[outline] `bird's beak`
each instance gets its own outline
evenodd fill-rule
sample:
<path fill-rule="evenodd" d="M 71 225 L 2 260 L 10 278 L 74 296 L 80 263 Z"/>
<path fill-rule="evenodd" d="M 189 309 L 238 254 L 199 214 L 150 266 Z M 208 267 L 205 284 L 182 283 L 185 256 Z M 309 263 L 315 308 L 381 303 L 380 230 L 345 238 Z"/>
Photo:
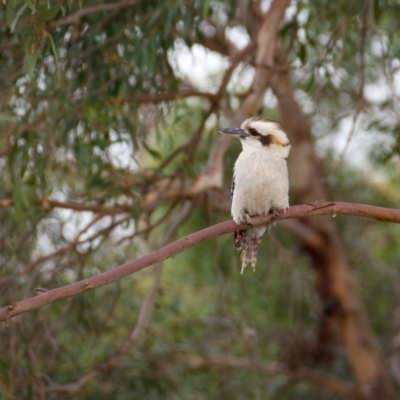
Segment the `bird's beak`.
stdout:
<path fill-rule="evenodd" d="M 219 129 L 220 134 L 221 133 L 233 135 L 236 135 L 242 138 L 249 136 L 249 134 L 244 130 L 240 128 L 225 128 L 223 129 Z"/>

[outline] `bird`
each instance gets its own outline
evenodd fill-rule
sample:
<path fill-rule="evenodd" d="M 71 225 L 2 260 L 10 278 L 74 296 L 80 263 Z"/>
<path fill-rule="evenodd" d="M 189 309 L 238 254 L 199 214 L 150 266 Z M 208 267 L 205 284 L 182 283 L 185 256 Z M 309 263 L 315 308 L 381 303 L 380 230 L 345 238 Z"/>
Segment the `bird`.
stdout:
<path fill-rule="evenodd" d="M 245 223 L 251 225 L 251 217 L 270 214 L 274 217 L 283 212 L 289 207 L 289 182 L 287 162 L 291 146 L 287 133 L 279 122 L 267 119 L 253 117 L 245 120 L 239 127 L 219 129 L 220 133 L 231 135 L 239 139 L 242 145 L 242 151 L 235 162 L 233 178 L 231 189 L 231 212 L 233 220 L 239 225 Z M 241 272 L 250 264 L 254 272 L 257 259 L 257 253 L 263 236 L 271 224 L 248 226 L 244 229 L 234 232 L 235 246 L 237 250 L 241 252 L 241 259 L 242 263 Z"/>

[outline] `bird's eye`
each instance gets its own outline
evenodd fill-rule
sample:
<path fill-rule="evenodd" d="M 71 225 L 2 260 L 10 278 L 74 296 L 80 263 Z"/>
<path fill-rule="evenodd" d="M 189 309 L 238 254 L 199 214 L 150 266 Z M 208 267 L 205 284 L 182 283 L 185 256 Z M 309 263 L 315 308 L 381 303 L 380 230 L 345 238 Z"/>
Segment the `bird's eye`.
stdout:
<path fill-rule="evenodd" d="M 248 131 L 249 134 L 253 136 L 258 136 L 259 134 L 256 129 L 252 128 L 249 128 Z"/>

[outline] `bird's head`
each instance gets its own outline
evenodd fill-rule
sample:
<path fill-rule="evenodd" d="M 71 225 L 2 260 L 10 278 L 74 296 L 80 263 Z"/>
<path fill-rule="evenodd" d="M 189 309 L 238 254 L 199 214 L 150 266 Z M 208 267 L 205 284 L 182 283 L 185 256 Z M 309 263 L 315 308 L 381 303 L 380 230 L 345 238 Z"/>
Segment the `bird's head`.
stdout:
<path fill-rule="evenodd" d="M 288 157 L 291 145 L 286 133 L 281 125 L 275 121 L 258 118 L 248 118 L 242 123 L 240 128 L 232 128 L 220 129 L 219 132 L 232 135 L 240 139 L 244 151 L 257 149 L 272 152 L 284 158 Z"/>

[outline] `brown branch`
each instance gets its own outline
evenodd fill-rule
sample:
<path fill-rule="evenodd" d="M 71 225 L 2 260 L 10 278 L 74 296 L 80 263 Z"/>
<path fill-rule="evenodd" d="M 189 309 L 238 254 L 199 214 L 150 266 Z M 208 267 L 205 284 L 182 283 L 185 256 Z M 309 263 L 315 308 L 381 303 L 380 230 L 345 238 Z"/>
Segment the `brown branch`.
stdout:
<path fill-rule="evenodd" d="M 223 368 L 238 368 L 262 372 L 271 375 L 284 375 L 293 380 L 309 381 L 327 389 L 343 397 L 347 398 L 354 399 L 357 394 L 356 388 L 352 384 L 323 372 L 306 368 L 290 369 L 284 363 L 274 362 L 268 362 L 268 363 L 236 357 L 228 355 L 218 356 L 203 356 L 195 354 L 180 353 L 173 356 L 180 362 L 185 362 L 191 369 L 210 368 L 220 369 Z"/>
<path fill-rule="evenodd" d="M 117 205 L 108 207 L 95 204 L 82 203 L 71 201 L 67 201 L 63 202 L 46 198 L 42 198 L 34 200 L 36 205 L 41 206 L 45 209 L 57 208 L 68 209 L 78 211 L 88 211 L 103 215 L 114 215 L 129 212 L 131 208 L 129 204 Z M 4 208 L 14 206 L 14 200 L 10 198 L 4 198 L 0 200 L 0 208 Z"/>
<path fill-rule="evenodd" d="M 59 299 L 68 298 L 83 292 L 108 284 L 163 260 L 171 257 L 203 241 L 246 227 L 245 223 L 239 226 L 232 221 L 226 221 L 196 232 L 142 257 L 96 276 L 45 292 L 34 297 L 17 302 L 0 309 L 0 321 L 4 321 L 17 315 L 36 309 Z M 298 217 L 306 217 L 326 215 L 330 215 L 334 217 L 338 214 L 372 218 L 382 221 L 400 223 L 400 210 L 386 208 L 362 204 L 338 202 L 329 202 L 322 201 L 311 204 L 299 205 L 290 207 L 287 211 L 274 219 L 276 221 Z M 252 219 L 253 224 L 257 225 L 271 221 L 271 215 L 256 217 Z"/>
<path fill-rule="evenodd" d="M 169 218 L 171 214 L 175 209 L 176 207 L 180 202 L 181 201 L 177 200 L 170 205 L 165 213 L 157 220 L 153 223 L 149 223 L 145 228 L 138 230 L 137 230 L 131 234 L 128 235 L 121 238 L 116 242 L 115 241 L 115 246 L 118 246 L 127 241 L 131 241 L 135 238 L 141 236 L 147 238 L 151 231 L 159 226 Z"/>
<path fill-rule="evenodd" d="M 79 24 L 82 17 L 104 11 L 115 12 L 137 5 L 140 0 L 122 0 L 118 2 L 113 2 L 86 7 L 81 9 L 62 19 L 48 21 L 46 27 L 49 30 L 64 26 L 75 24 Z M 30 16 L 18 19 L 17 26 L 30 27 L 34 24 L 35 18 L 34 16 Z M 7 20 L 0 20 L 0 28 L 9 27 Z"/>
<path fill-rule="evenodd" d="M 251 90 L 239 110 L 236 111 L 233 123 L 239 125 L 246 118 L 256 113 L 262 105 L 265 92 L 269 86 L 269 82 L 274 70 L 274 59 L 276 51 L 278 30 L 286 8 L 289 4 L 289 0 L 274 0 L 269 10 L 265 15 L 257 38 L 256 71 Z M 226 135 L 220 135 L 210 153 L 205 173 L 198 175 L 190 185 L 182 186 L 180 182 L 159 189 L 146 195 L 141 205 L 145 209 L 150 209 L 161 199 L 167 199 L 179 197 L 193 197 L 208 190 L 222 187 L 223 178 L 223 164 L 224 156 L 233 140 Z M 233 73 L 241 61 L 255 49 L 255 44 L 251 42 L 244 48 L 235 52 L 232 61 L 223 78 L 219 89 L 214 98 L 207 115 L 212 113 L 217 107 L 224 95 Z M 192 141 L 173 152 L 167 159 L 168 163 L 180 152 L 192 146 Z M 194 137 L 194 145 L 198 140 L 201 130 Z"/>
<path fill-rule="evenodd" d="M 222 55 L 227 56 L 231 56 L 235 54 L 238 50 L 236 46 L 229 40 L 227 38 L 224 30 L 212 24 L 212 27 L 216 30 L 214 34 L 209 36 L 205 35 L 203 40 L 202 45 L 208 49 L 214 52 L 220 53 Z"/>
<path fill-rule="evenodd" d="M 203 116 L 199 126 L 196 131 L 188 142 L 178 147 L 163 160 L 154 173 L 154 180 L 158 176 L 160 172 L 176 158 L 179 153 L 186 152 L 189 159 L 193 158 L 194 153 L 200 140 L 204 127 L 208 119 L 218 106 L 218 103 L 215 102 L 215 95 L 213 95 L 213 100 L 207 112 Z M 157 202 L 166 195 L 166 198 L 171 197 L 179 197 L 174 189 L 171 193 L 166 194 L 165 190 L 160 190 L 162 191 L 149 193 L 146 197 L 152 199 L 157 199 Z M 145 204 L 145 207 L 149 208 L 149 204 L 146 205 L 146 198 L 141 205 Z M 178 189 L 178 192 L 182 189 Z"/>
<path fill-rule="evenodd" d="M 224 97 L 228 85 L 231 79 L 234 72 L 240 63 L 253 51 L 254 47 L 253 42 L 246 46 L 246 47 L 239 51 L 232 57 L 232 61 L 228 69 L 226 70 L 221 82 L 220 86 L 217 92 L 212 99 L 211 105 L 203 120 L 202 124 L 198 131 L 192 138 L 187 145 L 189 157 L 193 157 L 194 153 L 194 149 L 196 149 L 201 137 L 202 131 L 206 121 L 209 117 L 211 115 L 218 110 L 220 103 Z M 194 188 L 194 193 L 198 193 L 198 189 Z M 196 179 L 195 184 L 200 180 Z"/>
<path fill-rule="evenodd" d="M 13 149 L 14 146 L 11 140 L 8 138 L 6 142 L 6 143 L 2 149 L 0 149 L 0 157 L 4 157 L 9 155 Z"/>
<path fill-rule="evenodd" d="M 75 24 L 79 23 L 81 18 L 88 15 L 100 12 L 107 11 L 119 11 L 125 8 L 131 7 L 136 5 L 140 0 L 122 0 L 118 2 L 100 4 L 84 8 L 83 8 L 75 12 L 63 19 L 58 20 L 49 22 L 47 27 L 50 29 L 53 29 L 57 27 Z"/>
<path fill-rule="evenodd" d="M 97 231 L 91 235 L 87 238 L 83 240 L 79 238 L 85 233 L 96 223 L 104 217 L 102 215 L 98 215 L 92 220 L 82 229 L 77 233 L 74 239 L 64 246 L 50 253 L 42 255 L 35 260 L 30 263 L 20 270 L 15 272 L 11 275 L 0 278 L 0 286 L 5 284 L 20 276 L 27 274 L 34 269 L 39 265 L 44 263 L 50 260 L 55 257 L 63 255 L 83 244 L 92 242 L 99 237 L 104 237 L 111 231 L 130 217 L 127 217 L 109 224 L 109 225 L 104 228 Z"/>
<path fill-rule="evenodd" d="M 118 365 L 120 361 L 136 343 L 145 330 L 150 320 L 150 317 L 161 291 L 163 266 L 162 263 L 157 263 L 154 269 L 154 279 L 153 284 L 147 296 L 141 305 L 138 317 L 135 325 L 125 341 L 120 345 L 115 354 L 105 361 L 98 365 L 90 371 L 81 376 L 77 382 L 59 385 L 52 385 L 45 389 L 50 392 L 64 392 L 70 394 L 75 394 L 84 388 L 85 385 L 98 375 L 105 372 L 109 373 L 110 369 L 114 368 Z M 193 207 L 193 201 L 187 201 L 184 205 L 179 214 L 175 219 L 165 235 L 164 244 L 165 245 L 171 242 L 178 229 L 185 220 L 189 217 Z"/>
<path fill-rule="evenodd" d="M 239 124 L 246 118 L 256 113 L 261 107 L 265 92 L 269 85 L 269 80 L 273 73 L 273 62 L 275 54 L 275 49 L 280 22 L 289 3 L 289 0 L 275 0 L 264 17 L 257 41 L 258 49 L 256 56 L 256 74 L 252 86 L 252 90 L 246 98 L 241 107 L 235 114 L 233 124 Z M 174 184 L 168 184 L 168 188 L 163 187 L 146 195 L 142 201 L 141 208 L 150 209 L 161 199 L 165 200 L 180 197 L 193 197 L 208 190 L 222 187 L 223 178 L 223 164 L 224 156 L 232 141 L 227 135 L 220 135 L 210 153 L 205 173 L 198 175 L 190 185 L 182 186 L 181 182 Z M 237 67 L 255 48 L 255 44 L 251 42 L 244 49 L 233 52 L 231 64 L 225 73 L 218 91 L 213 97 L 207 116 L 212 114 L 216 110 L 224 95 L 233 73 Z M 163 166 L 170 161 L 183 150 L 191 149 L 196 145 L 202 130 L 198 130 L 193 139 L 173 152 L 167 159 Z"/>
<path fill-rule="evenodd" d="M 177 186 L 168 181 L 168 188 L 161 187 L 157 190 L 147 194 L 140 205 L 144 209 L 150 209 L 162 199 L 164 200 L 172 198 L 183 197 L 192 197 L 211 189 L 221 187 L 222 183 L 222 164 L 220 169 L 215 169 L 208 173 L 196 177 L 192 184 L 184 187 L 179 180 Z M 217 111 L 220 103 L 224 96 L 228 85 L 235 70 L 242 60 L 249 55 L 254 48 L 253 42 L 236 53 L 231 62 L 223 77 L 219 88 L 215 95 L 210 98 L 211 104 L 208 110 L 205 114 L 196 132 L 188 142 L 176 149 L 164 160 L 158 168 L 158 172 L 167 166 L 180 152 L 186 151 L 189 157 L 193 157 L 195 149 L 197 148 L 204 126 L 210 115 Z"/>
<path fill-rule="evenodd" d="M 264 16 L 260 29 L 257 36 L 257 50 L 255 56 L 257 66 L 251 90 L 244 100 L 240 108 L 235 113 L 232 123 L 234 125 L 240 125 L 244 119 L 256 114 L 262 105 L 265 93 L 268 88 L 272 72 L 260 66 L 268 67 L 272 67 L 274 63 L 279 27 L 287 6 L 289 5 L 290 0 L 274 0 L 271 5 L 269 10 Z M 232 139 L 226 135 L 220 135 L 216 141 L 212 149 L 207 163 L 206 172 L 198 177 L 193 186 L 196 192 L 212 185 L 217 188 L 222 186 L 224 158 L 226 152 L 232 143 Z M 254 43 L 250 43 L 245 49 L 249 51 L 255 48 Z"/>

